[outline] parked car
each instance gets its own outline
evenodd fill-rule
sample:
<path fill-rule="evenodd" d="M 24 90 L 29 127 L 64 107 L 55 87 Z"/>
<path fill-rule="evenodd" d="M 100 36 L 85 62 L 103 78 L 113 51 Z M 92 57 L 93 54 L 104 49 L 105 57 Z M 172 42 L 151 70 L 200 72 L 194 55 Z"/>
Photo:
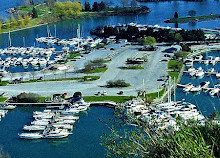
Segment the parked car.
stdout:
<path fill-rule="evenodd" d="M 123 95 L 123 91 L 120 91 L 116 94 L 120 95 Z"/>

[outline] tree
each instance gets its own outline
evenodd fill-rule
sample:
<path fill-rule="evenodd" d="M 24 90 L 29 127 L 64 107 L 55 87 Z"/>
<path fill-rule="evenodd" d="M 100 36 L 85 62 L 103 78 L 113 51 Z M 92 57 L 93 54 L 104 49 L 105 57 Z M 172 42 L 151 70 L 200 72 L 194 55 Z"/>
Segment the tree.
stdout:
<path fill-rule="evenodd" d="M 55 7 L 55 0 L 47 0 L 46 3 L 46 5 L 51 9 L 49 10 L 53 9 L 54 5 Z"/>
<path fill-rule="evenodd" d="M 20 14 L 18 16 L 18 25 L 22 27 L 24 26 L 24 20 Z"/>
<path fill-rule="evenodd" d="M 17 20 L 13 17 L 15 16 L 11 15 L 10 23 L 11 21 L 11 27 L 14 26 L 18 25 L 17 24 Z"/>
<path fill-rule="evenodd" d="M 30 4 L 30 0 L 21 0 L 22 5 L 26 6 L 24 7 L 29 7 L 31 3 Z"/>
<path fill-rule="evenodd" d="M 196 11 L 194 10 L 190 10 L 188 13 L 189 16 L 194 17 L 196 15 Z"/>
<path fill-rule="evenodd" d="M 5 26 L 6 28 L 10 28 L 10 22 L 6 17 L 5 19 Z"/>
<path fill-rule="evenodd" d="M 29 24 L 31 21 L 29 16 L 28 15 L 24 15 L 24 21 L 25 25 Z"/>
<path fill-rule="evenodd" d="M 99 5 L 100 9 L 101 10 L 105 10 L 107 8 L 105 2 L 101 1 Z"/>
<path fill-rule="evenodd" d="M 130 4 L 131 6 L 132 7 L 136 7 L 137 5 L 137 1 L 135 0 L 131 0 Z"/>
<path fill-rule="evenodd" d="M 178 12 L 175 12 L 174 14 L 174 18 L 178 18 Z"/>
<path fill-rule="evenodd" d="M 3 25 L 1 21 L 0 24 L 0 32 L 1 30 Z"/>
<path fill-rule="evenodd" d="M 32 14 L 32 18 L 38 18 L 38 14 L 36 9 L 37 8 L 33 7 Z"/>
<path fill-rule="evenodd" d="M 80 92 L 75 92 L 73 96 L 73 98 L 77 98 L 82 96 L 82 93 Z"/>
<path fill-rule="evenodd" d="M 155 45 L 156 43 L 156 39 L 153 37 L 149 36 L 145 38 L 138 39 L 138 42 L 143 45 Z"/>
<path fill-rule="evenodd" d="M 92 7 L 92 11 L 95 12 L 100 11 L 100 9 L 98 3 L 99 2 L 94 2 Z"/>
<path fill-rule="evenodd" d="M 181 42 L 183 39 L 180 33 L 176 33 L 175 36 L 175 41 L 177 42 Z"/>
<path fill-rule="evenodd" d="M 84 11 L 91 11 L 91 7 L 89 2 L 86 1 L 84 5 Z"/>

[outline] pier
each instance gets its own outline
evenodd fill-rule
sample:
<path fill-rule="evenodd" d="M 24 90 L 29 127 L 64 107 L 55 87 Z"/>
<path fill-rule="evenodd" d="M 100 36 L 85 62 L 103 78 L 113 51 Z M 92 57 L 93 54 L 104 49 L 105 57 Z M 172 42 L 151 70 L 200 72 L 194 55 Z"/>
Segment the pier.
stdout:
<path fill-rule="evenodd" d="M 209 29 L 205 28 L 201 28 L 201 30 L 206 31 L 212 32 L 220 34 L 220 30 Z"/>
<path fill-rule="evenodd" d="M 184 88 L 188 86 L 187 85 L 181 84 L 177 84 L 177 88 L 178 87 Z M 201 89 L 208 90 L 213 90 L 215 88 L 209 87 L 205 88 L 203 88 Z"/>

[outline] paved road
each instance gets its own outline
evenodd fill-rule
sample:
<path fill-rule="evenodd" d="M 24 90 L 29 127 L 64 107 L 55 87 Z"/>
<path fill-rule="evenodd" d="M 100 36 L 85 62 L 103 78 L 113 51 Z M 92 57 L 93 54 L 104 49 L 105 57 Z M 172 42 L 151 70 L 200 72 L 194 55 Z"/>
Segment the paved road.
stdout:
<path fill-rule="evenodd" d="M 156 80 L 164 75 L 167 75 L 167 62 L 160 62 L 161 59 L 164 59 L 162 51 L 168 47 L 161 47 L 155 52 L 142 52 L 138 51 L 139 46 L 133 46 L 119 47 L 122 45 L 115 45 L 108 46 L 107 50 L 98 50 L 90 54 L 86 55 L 81 59 L 70 64 L 74 64 L 77 69 L 82 69 L 85 63 L 90 60 L 98 58 L 102 58 L 116 51 L 116 55 L 112 57 L 112 61 L 108 63 L 108 69 L 105 73 L 96 74 L 101 76 L 100 80 L 89 82 L 67 81 L 31 83 L 14 85 L 10 85 L 5 87 L 0 87 L 0 92 L 8 92 L 9 96 L 16 95 L 22 92 L 29 92 L 38 93 L 43 96 L 47 96 L 56 93 L 62 93 L 67 92 L 70 97 L 75 91 L 81 91 L 85 95 L 93 95 L 99 91 L 107 91 L 108 95 L 117 95 L 116 93 L 123 89 L 125 95 L 136 95 L 138 90 L 143 89 L 143 81 L 144 79 L 145 90 L 148 92 L 157 92 L 158 88 L 163 82 Z M 148 54 L 148 62 L 142 65 L 146 69 L 140 70 L 122 70 L 121 67 L 125 65 L 127 58 L 131 57 L 137 54 L 139 55 Z M 131 86 L 126 88 L 118 89 L 120 88 L 107 88 L 103 87 L 106 83 L 106 81 L 113 80 L 117 79 L 123 79 L 127 82 L 131 84 Z M 69 76 L 73 77 L 85 75 L 81 73 L 67 73 L 69 78 Z M 64 72 L 57 72 L 56 77 L 60 77 L 64 76 Z M 111 51 L 109 50 L 110 47 L 113 47 L 117 50 Z M 50 73 L 51 77 L 54 77 L 53 73 Z M 68 71 L 73 71 L 72 69 Z"/>

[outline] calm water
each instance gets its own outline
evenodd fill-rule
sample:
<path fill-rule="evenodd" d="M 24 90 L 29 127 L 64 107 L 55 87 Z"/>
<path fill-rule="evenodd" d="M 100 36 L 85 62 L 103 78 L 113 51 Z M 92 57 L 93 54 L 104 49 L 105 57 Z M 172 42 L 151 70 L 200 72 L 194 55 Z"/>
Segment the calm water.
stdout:
<path fill-rule="evenodd" d="M 107 130 L 107 127 L 102 123 L 98 121 L 99 117 L 102 120 L 108 121 L 108 119 L 113 117 L 113 109 L 108 108 L 104 107 L 91 107 L 88 112 L 80 115 L 79 122 L 76 123 L 73 131 L 73 135 L 70 135 L 68 138 L 59 140 L 23 140 L 19 139 L 18 134 L 22 132 L 22 129 L 25 124 L 29 125 L 32 120 L 33 120 L 32 115 L 33 111 L 41 110 L 41 108 L 20 107 L 9 113 L 0 121 L 0 144 L 3 144 L 4 150 L 8 152 L 12 158 L 41 158 L 45 157 L 52 158 L 66 158 L 75 157 L 79 158 L 88 157 L 100 158 L 104 157 L 105 151 L 103 147 L 99 145 L 100 136 Z"/>

